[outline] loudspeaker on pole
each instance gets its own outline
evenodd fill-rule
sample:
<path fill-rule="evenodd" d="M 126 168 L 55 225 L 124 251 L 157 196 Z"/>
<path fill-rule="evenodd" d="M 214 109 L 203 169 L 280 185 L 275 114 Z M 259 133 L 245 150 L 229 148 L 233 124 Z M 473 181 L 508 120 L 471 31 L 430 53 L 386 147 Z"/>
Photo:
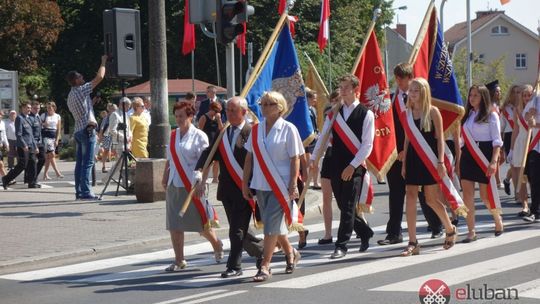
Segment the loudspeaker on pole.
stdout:
<path fill-rule="evenodd" d="M 140 12 L 134 9 L 118 8 L 114 8 L 110 10 L 104 10 L 103 15 L 104 44 L 105 52 L 109 57 L 106 67 L 106 77 L 111 78 L 131 79 L 142 77 L 141 48 L 140 19 Z"/>

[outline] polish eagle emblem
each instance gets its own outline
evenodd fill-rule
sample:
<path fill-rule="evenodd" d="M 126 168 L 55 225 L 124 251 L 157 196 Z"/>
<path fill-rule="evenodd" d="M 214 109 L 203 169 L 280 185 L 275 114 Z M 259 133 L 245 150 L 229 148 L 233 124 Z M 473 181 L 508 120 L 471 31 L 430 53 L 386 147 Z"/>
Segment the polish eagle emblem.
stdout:
<path fill-rule="evenodd" d="M 381 91 L 378 84 L 374 84 L 365 91 L 364 95 L 366 102 L 363 104 L 374 113 L 376 119 L 380 115 L 384 114 L 384 113 L 388 112 L 391 107 L 391 101 L 387 94 L 388 93 L 384 90 Z"/>

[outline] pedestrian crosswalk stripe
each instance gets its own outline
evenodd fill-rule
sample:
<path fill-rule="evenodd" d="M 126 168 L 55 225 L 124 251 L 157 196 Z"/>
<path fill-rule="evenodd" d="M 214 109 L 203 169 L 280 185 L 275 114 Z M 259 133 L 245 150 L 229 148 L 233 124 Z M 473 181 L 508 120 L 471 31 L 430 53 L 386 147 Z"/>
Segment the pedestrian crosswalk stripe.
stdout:
<path fill-rule="evenodd" d="M 528 250 L 476 263 L 470 264 L 444 271 L 422 276 L 392 284 L 386 285 L 371 289 L 373 291 L 417 291 L 422 284 L 428 280 L 434 278 L 442 280 L 449 286 L 453 286 L 464 282 L 471 281 L 476 279 L 530 265 L 539 261 L 530 257 L 540 256 L 540 248 L 536 248 Z"/>
<path fill-rule="evenodd" d="M 342 268 L 332 270 L 290 279 L 259 285 L 256 287 L 271 288 L 286 288 L 301 289 L 310 288 L 354 278 L 356 278 L 396 269 L 412 266 L 419 264 L 470 253 L 490 248 L 513 243 L 540 236 L 540 230 L 522 230 L 510 233 L 506 233 L 499 237 L 495 238 L 486 238 L 470 244 L 457 244 L 449 250 L 445 250 L 441 247 L 432 249 L 424 250 L 423 253 L 437 253 L 435 254 L 422 254 L 417 256 L 407 257 L 403 257 L 399 256 Z M 513 263 L 509 259 L 508 263 Z"/>
<path fill-rule="evenodd" d="M 183 297 L 165 301 L 154 303 L 155 304 L 169 304 L 180 303 L 180 302 L 198 298 L 206 296 L 215 295 L 213 294 L 225 292 L 228 290 L 221 290 L 217 289 L 219 290 L 214 290 L 206 292 L 198 293 L 197 294 Z"/>
<path fill-rule="evenodd" d="M 517 289 L 520 297 L 533 298 L 540 299 L 540 279 L 536 279 L 525 283 L 509 287 L 508 289 Z M 534 256 L 528 256 L 529 259 Z"/>

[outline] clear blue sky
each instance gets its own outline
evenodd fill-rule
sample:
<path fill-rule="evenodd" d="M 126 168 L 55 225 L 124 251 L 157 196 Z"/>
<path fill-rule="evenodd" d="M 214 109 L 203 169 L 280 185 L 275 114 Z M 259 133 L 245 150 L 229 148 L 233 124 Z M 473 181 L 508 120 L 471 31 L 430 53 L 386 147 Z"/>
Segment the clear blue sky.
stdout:
<path fill-rule="evenodd" d="M 501 5 L 499 0 L 470 0 L 471 10 L 471 21 L 476 16 L 475 12 L 481 10 L 486 10 L 490 9 L 497 10 L 504 10 L 506 15 L 510 17 L 534 32 L 538 34 L 537 28 L 540 17 L 540 0 L 511 0 L 507 5 Z M 399 23 L 403 23 L 407 24 L 407 39 L 409 43 L 413 44 L 430 0 L 394 0 L 393 5 L 394 8 L 406 5 L 407 10 L 397 10 L 391 27 L 394 27 L 399 17 Z M 446 30 L 455 24 L 466 21 L 466 0 L 447 0 L 444 7 L 444 30 Z M 440 7 L 442 0 L 436 0 L 435 3 L 438 13 L 440 13 Z"/>

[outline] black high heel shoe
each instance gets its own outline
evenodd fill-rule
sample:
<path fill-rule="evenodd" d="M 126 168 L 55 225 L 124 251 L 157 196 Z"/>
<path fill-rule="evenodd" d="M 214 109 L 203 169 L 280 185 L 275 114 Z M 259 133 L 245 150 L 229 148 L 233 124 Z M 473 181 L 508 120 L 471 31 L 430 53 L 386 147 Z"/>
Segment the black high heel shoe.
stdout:
<path fill-rule="evenodd" d="M 304 240 L 302 241 L 301 242 L 299 238 L 298 246 L 298 249 L 302 249 L 306 247 L 307 243 L 307 237 L 309 233 L 309 230 L 305 230 L 303 231 L 299 231 L 299 236 L 302 235 Z"/>

